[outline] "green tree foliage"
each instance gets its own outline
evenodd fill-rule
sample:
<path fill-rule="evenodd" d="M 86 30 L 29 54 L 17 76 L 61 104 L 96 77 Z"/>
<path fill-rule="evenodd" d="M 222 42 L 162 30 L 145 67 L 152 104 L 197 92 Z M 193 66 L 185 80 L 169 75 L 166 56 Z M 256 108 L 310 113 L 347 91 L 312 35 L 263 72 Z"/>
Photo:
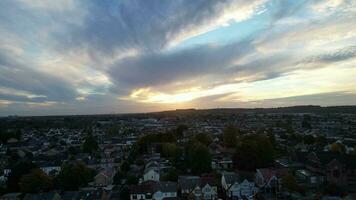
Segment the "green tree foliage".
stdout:
<path fill-rule="evenodd" d="M 175 135 L 176 133 L 177 137 L 182 138 L 183 136 L 184 131 L 188 130 L 188 127 L 186 125 L 182 124 L 181 125 L 177 125 L 179 126 L 175 129 Z"/>
<path fill-rule="evenodd" d="M 128 174 L 127 180 L 127 184 L 130 185 L 138 184 L 139 178 L 137 176 L 130 174 L 129 176 Z"/>
<path fill-rule="evenodd" d="M 356 156 L 356 146 L 354 146 L 352 152 L 351 150 L 351 155 L 352 155 Z"/>
<path fill-rule="evenodd" d="M 206 146 L 210 145 L 212 143 L 213 139 L 211 135 L 206 133 L 199 133 L 195 135 L 194 134 L 193 140 L 195 140 Z"/>
<path fill-rule="evenodd" d="M 207 173 L 211 171 L 211 165 L 212 157 L 207 147 L 199 142 L 193 142 L 191 143 L 190 143 L 187 149 L 187 163 L 189 167 L 192 171 L 192 173 L 199 175 L 203 173 Z"/>
<path fill-rule="evenodd" d="M 119 171 L 117 171 L 113 178 L 113 183 L 116 185 L 120 185 L 122 180 L 125 178 L 125 174 L 123 172 Z"/>
<path fill-rule="evenodd" d="M 22 176 L 31 172 L 31 170 L 36 168 L 36 165 L 31 162 L 27 161 L 17 162 L 14 166 L 11 167 L 11 172 L 7 180 L 7 187 L 9 192 L 16 192 L 20 191 L 20 188 L 19 183 Z"/>
<path fill-rule="evenodd" d="M 268 135 L 269 142 L 270 140 L 271 145 L 275 146 L 276 144 L 275 134 L 272 132 L 268 132 L 267 137 Z"/>
<path fill-rule="evenodd" d="M 124 187 L 120 190 L 120 199 L 125 200 L 130 200 L 130 192 L 128 187 L 126 186 Z"/>
<path fill-rule="evenodd" d="M 321 147 L 325 147 L 323 146 L 327 145 L 327 138 L 323 135 L 319 134 L 315 139 L 315 143 Z"/>
<path fill-rule="evenodd" d="M 164 181 L 168 181 L 177 182 L 179 173 L 178 172 L 176 169 L 173 169 L 171 170 L 162 177 L 163 182 Z"/>
<path fill-rule="evenodd" d="M 303 142 L 306 144 L 311 145 L 315 143 L 315 139 L 314 136 L 310 135 L 305 135 L 303 138 Z"/>
<path fill-rule="evenodd" d="M 48 191 L 52 188 L 53 184 L 53 179 L 40 169 L 38 168 L 35 169 L 33 169 L 30 173 L 23 176 L 22 177 L 20 180 L 19 185 L 22 193 L 36 193 L 46 191 Z"/>
<path fill-rule="evenodd" d="M 297 144 L 303 141 L 303 137 L 300 135 L 296 133 L 289 133 L 287 136 L 288 141 L 294 144 Z"/>
<path fill-rule="evenodd" d="M 127 161 L 123 161 L 123 163 L 122 163 L 120 168 L 122 172 L 128 172 L 130 169 L 130 163 Z"/>
<path fill-rule="evenodd" d="M 84 153 L 93 153 L 98 150 L 99 146 L 98 147 L 98 143 L 95 137 L 90 134 L 85 138 L 84 144 L 83 142 L 82 148 Z"/>
<path fill-rule="evenodd" d="M 345 147 L 342 143 L 337 142 L 333 142 L 335 143 L 331 144 L 330 149 L 331 151 L 336 153 L 340 153 L 342 154 L 346 152 L 346 148 Z"/>
<path fill-rule="evenodd" d="M 254 135 L 246 135 L 240 138 L 239 142 L 236 146 L 236 151 L 233 157 L 234 162 L 237 168 L 241 170 L 253 170 L 257 168 L 264 167 L 268 166 L 273 160 L 274 156 L 274 148 L 266 135 L 252 134 Z"/>
<path fill-rule="evenodd" d="M 310 115 L 304 115 L 303 118 L 302 123 L 302 127 L 307 129 L 311 129 L 312 128 L 311 125 L 311 119 Z"/>
<path fill-rule="evenodd" d="M 111 126 L 113 127 L 108 128 L 106 132 L 108 136 L 112 136 L 110 137 L 117 135 L 119 128 L 118 126 Z"/>
<path fill-rule="evenodd" d="M 66 190 L 76 190 L 80 187 L 87 186 L 88 182 L 92 181 L 95 174 L 95 170 L 88 168 L 84 163 L 77 161 L 76 162 L 70 163 L 66 163 L 61 166 L 61 170 L 57 177 L 57 180 L 61 189 Z"/>
<path fill-rule="evenodd" d="M 236 145 L 237 141 L 237 137 L 239 136 L 239 132 L 238 128 L 237 128 L 233 125 L 232 124 L 228 124 L 223 131 L 223 142 L 225 146 L 230 147 L 234 147 Z"/>
<path fill-rule="evenodd" d="M 19 140 L 21 137 L 21 131 L 18 129 L 10 129 L 6 130 L 1 130 L 0 133 L 0 142 L 6 144 L 7 142 L 10 138 L 14 138 Z"/>
<path fill-rule="evenodd" d="M 178 147 L 175 143 L 163 143 L 161 147 L 161 154 L 163 157 L 170 158 L 174 161 L 175 160 L 179 159 L 179 158 L 182 154 L 183 153 L 182 149 Z"/>
<path fill-rule="evenodd" d="M 291 192 L 300 192 L 300 194 L 303 190 L 302 189 L 298 184 L 294 176 L 290 174 L 287 174 L 289 175 L 283 177 L 282 180 L 282 187 L 288 191 Z"/>
<path fill-rule="evenodd" d="M 159 133 L 157 134 L 151 134 L 145 135 L 139 138 L 134 147 L 138 154 L 143 154 L 148 152 L 151 147 L 152 144 L 155 143 L 164 143 L 166 142 L 171 143 L 175 143 L 177 139 L 174 133 Z"/>

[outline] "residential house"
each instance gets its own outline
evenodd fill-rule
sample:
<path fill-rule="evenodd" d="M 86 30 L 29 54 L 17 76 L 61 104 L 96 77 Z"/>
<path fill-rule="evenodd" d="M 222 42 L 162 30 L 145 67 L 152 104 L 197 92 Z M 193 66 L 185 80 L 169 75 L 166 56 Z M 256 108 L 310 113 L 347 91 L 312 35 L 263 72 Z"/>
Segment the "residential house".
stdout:
<path fill-rule="evenodd" d="M 255 179 L 256 185 L 260 188 L 262 192 L 278 192 L 280 189 L 281 178 L 286 175 L 288 174 L 288 169 L 282 169 L 260 168 L 261 169 L 256 169 Z"/>
<path fill-rule="evenodd" d="M 305 169 L 298 169 L 295 174 L 298 181 L 304 184 L 308 187 L 316 187 L 324 183 L 325 177 L 325 176 L 319 173 L 315 173 L 309 170 Z"/>
<path fill-rule="evenodd" d="M 149 181 L 149 180 L 158 182 L 160 180 L 160 176 L 159 169 L 160 171 L 159 163 L 155 161 L 150 161 L 152 162 L 147 163 L 145 167 L 144 176 L 144 181 Z"/>
<path fill-rule="evenodd" d="M 302 158 L 305 165 L 306 169 L 314 173 L 324 175 L 326 180 L 325 181 L 329 183 L 333 183 L 342 186 L 356 186 L 356 156 L 329 152 L 313 152 L 308 154 Z"/>
<path fill-rule="evenodd" d="M 256 187 L 254 181 L 246 177 L 240 177 L 237 173 L 233 172 L 225 172 L 222 174 L 221 181 L 222 187 L 227 199 L 253 199 L 253 198 L 258 191 L 258 188 Z"/>
<path fill-rule="evenodd" d="M 130 196 L 130 200 L 136 200 L 140 199 L 144 200 L 148 200 L 152 199 L 154 191 L 155 183 L 151 181 L 150 181 L 137 185 L 133 185 L 129 186 Z"/>
<path fill-rule="evenodd" d="M 168 198 L 173 198 L 177 197 L 177 184 L 173 182 L 160 182 L 155 185 L 155 187 L 153 197 L 153 199 L 158 200 L 162 200 Z"/>
<path fill-rule="evenodd" d="M 181 192 L 181 196 L 184 198 L 188 198 L 188 197 L 196 199 L 217 199 L 217 185 L 213 177 L 208 177 L 188 176 L 180 176 L 178 180 L 179 187 Z"/>

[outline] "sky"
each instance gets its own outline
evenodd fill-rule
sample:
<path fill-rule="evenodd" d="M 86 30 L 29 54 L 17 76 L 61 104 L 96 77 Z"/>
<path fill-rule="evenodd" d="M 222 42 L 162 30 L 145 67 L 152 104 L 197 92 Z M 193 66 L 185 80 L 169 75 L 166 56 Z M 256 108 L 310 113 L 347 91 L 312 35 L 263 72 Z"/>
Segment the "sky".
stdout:
<path fill-rule="evenodd" d="M 209 108 L 233 108 L 278 107 L 300 105 L 316 105 L 327 106 L 356 104 L 356 0 L 171 0 L 0 0 L 0 116 L 15 115 L 59 115 L 82 114 L 105 114 L 143 112 L 190 108 L 204 109 Z"/>

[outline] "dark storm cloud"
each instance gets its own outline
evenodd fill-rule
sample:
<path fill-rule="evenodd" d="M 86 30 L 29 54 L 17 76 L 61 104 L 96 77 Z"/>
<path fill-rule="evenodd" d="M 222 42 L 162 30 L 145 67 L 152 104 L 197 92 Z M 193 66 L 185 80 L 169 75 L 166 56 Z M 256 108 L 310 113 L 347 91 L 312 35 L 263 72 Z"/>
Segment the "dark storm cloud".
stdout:
<path fill-rule="evenodd" d="M 109 73 L 112 79 L 119 85 L 133 86 L 137 87 L 152 86 L 156 86 L 160 84 L 167 84 L 172 82 L 192 79 L 211 74 L 224 74 L 231 70 L 227 68 L 232 65 L 233 61 L 242 57 L 251 52 L 254 48 L 249 41 L 242 41 L 244 42 L 235 43 L 224 46 L 217 46 L 205 45 L 182 51 L 167 53 L 159 53 L 147 54 L 143 56 L 135 56 L 124 59 L 112 66 Z"/>

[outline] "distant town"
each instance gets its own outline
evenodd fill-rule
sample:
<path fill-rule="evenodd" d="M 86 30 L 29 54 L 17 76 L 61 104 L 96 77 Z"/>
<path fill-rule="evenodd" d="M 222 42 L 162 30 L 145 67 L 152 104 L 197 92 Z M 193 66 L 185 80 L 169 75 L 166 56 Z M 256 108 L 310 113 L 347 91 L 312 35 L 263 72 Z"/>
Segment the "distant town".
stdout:
<path fill-rule="evenodd" d="M 217 109 L 199 110 L 193 109 L 131 114 L 73 116 L 39 116 L 35 117 L 11 116 L 0 118 L 0 200 L 97 200 L 121 199 L 126 200 L 152 199 L 157 200 L 190 199 L 208 200 L 219 199 L 234 199 L 238 200 L 271 199 L 356 199 L 356 106 L 321 107 L 317 106 L 296 106 L 292 107 L 257 109 Z"/>

